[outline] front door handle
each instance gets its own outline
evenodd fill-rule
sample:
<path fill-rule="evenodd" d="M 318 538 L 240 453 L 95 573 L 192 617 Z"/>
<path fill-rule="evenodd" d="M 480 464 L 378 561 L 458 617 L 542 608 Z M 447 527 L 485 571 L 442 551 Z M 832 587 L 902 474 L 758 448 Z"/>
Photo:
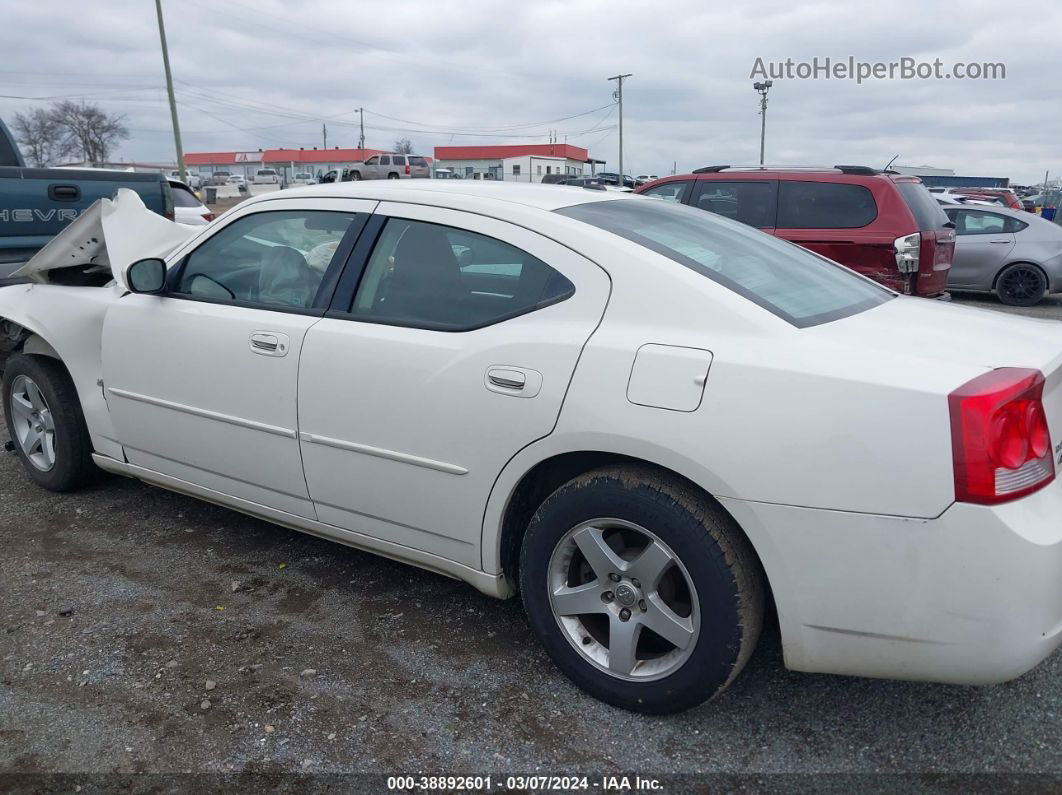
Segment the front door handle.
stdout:
<path fill-rule="evenodd" d="M 253 352 L 260 355 L 281 357 L 287 354 L 289 343 L 287 335 L 277 332 L 258 331 L 251 334 L 248 345 Z"/>
<path fill-rule="evenodd" d="M 991 243 L 1000 244 L 1004 244 L 1012 242 L 1008 239 L 994 239 L 989 241 Z"/>

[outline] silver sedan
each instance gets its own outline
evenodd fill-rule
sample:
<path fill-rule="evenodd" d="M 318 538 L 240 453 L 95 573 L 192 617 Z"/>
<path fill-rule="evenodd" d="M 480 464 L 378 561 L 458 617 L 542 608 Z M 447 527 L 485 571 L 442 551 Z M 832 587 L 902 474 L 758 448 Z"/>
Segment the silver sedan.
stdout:
<path fill-rule="evenodd" d="M 943 207 L 956 228 L 956 241 L 954 257 L 948 280 L 949 288 L 959 291 L 963 290 L 995 292 L 1001 302 L 1008 305 L 1027 306 L 1040 302 L 1044 294 L 1062 291 L 1062 227 L 1031 213 L 999 207 L 976 207 L 964 205 Z"/>

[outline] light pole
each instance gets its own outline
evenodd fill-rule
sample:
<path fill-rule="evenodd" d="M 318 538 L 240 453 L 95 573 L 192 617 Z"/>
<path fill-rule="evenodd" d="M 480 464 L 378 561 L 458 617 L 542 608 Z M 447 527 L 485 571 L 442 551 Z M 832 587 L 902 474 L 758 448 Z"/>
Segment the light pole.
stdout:
<path fill-rule="evenodd" d="M 177 111 L 172 78 L 168 54 L 168 50 L 161 5 L 161 0 L 155 0 L 164 66 L 175 143 L 179 180 L 186 182 L 186 172 Z"/>
<path fill-rule="evenodd" d="M 606 78 L 610 81 L 616 80 L 618 84 L 617 90 L 614 94 L 618 102 L 618 109 L 619 119 L 618 123 L 619 139 L 619 168 L 618 183 L 619 187 L 624 187 L 623 152 L 623 97 L 622 88 L 624 79 L 633 76 L 629 73 Z"/>
<path fill-rule="evenodd" d="M 756 82 L 753 87 L 760 95 L 761 134 L 760 147 L 760 166 L 764 166 L 765 140 L 765 125 L 767 106 L 767 96 L 769 89 L 773 86 L 773 81 L 768 80 L 764 82 Z"/>

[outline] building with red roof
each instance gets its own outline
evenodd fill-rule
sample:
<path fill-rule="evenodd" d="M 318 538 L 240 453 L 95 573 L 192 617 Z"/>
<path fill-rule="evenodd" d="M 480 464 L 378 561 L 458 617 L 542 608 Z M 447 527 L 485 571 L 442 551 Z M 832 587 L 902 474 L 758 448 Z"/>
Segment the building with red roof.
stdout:
<path fill-rule="evenodd" d="M 261 168 L 271 168 L 277 170 L 285 180 L 289 180 L 297 173 L 309 172 L 316 177 L 330 170 L 347 168 L 385 150 L 374 149 L 344 148 L 320 149 L 313 147 L 309 149 L 299 148 L 261 149 L 254 151 L 212 152 L 191 152 L 185 154 L 185 165 L 193 172 L 205 176 L 219 170 L 241 175 L 249 179 L 253 177 L 255 171 Z"/>
<path fill-rule="evenodd" d="M 606 162 L 591 158 L 587 149 L 569 144 L 550 143 L 543 144 L 488 145 L 484 146 L 439 146 L 434 149 L 437 174 L 457 178 L 539 182 L 547 175 L 558 174 L 573 176 L 585 174 L 585 165 L 590 165 L 590 174 L 594 173 L 596 166 Z"/>

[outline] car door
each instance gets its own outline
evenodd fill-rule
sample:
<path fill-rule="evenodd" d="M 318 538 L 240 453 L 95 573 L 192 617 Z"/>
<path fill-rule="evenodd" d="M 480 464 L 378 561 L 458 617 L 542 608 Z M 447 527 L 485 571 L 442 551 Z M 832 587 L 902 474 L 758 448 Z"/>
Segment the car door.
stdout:
<path fill-rule="evenodd" d="M 321 521 L 478 567 L 482 514 L 493 483 L 507 461 L 524 446 L 552 432 L 582 347 L 601 318 L 609 292 L 609 280 L 602 269 L 568 248 L 527 229 L 481 215 L 423 206 L 383 202 L 366 231 L 380 226 L 372 252 L 364 251 L 362 273 L 345 273 L 329 316 L 308 331 L 303 351 L 299 383 L 299 428 L 308 489 Z"/>
<path fill-rule="evenodd" d="M 954 256 L 948 279 L 949 287 L 985 290 L 992 289 L 995 278 L 1001 268 L 1007 263 L 1009 255 L 1015 244 L 1015 234 L 1008 231 L 1007 217 L 987 210 L 949 207 L 944 210 L 955 223 L 956 238 Z"/>
<path fill-rule="evenodd" d="M 158 295 L 126 294 L 107 311 L 103 332 L 103 388 L 119 442 L 131 464 L 225 494 L 309 518 L 314 516 L 303 476 L 297 432 L 296 394 L 299 359 L 306 331 L 322 316 L 334 286 L 337 269 L 375 204 L 369 201 L 288 199 L 255 204 L 171 259 L 167 290 Z"/>
<path fill-rule="evenodd" d="M 741 180 L 725 181 L 712 179 L 708 180 L 697 180 L 691 191 L 687 192 L 683 201 L 699 209 L 706 210 L 757 228 L 772 234 L 775 225 L 778 184 L 776 180 Z"/>

